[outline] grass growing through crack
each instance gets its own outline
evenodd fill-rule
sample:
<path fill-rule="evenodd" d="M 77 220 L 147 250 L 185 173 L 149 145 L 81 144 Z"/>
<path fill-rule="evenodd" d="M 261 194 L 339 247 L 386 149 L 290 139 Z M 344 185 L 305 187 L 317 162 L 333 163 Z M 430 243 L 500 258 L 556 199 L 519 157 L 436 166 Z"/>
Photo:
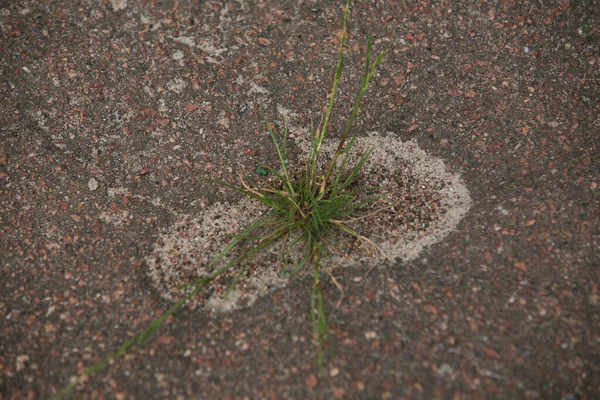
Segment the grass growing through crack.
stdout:
<path fill-rule="evenodd" d="M 61 399 L 80 384 L 134 347 L 146 344 L 169 316 L 178 311 L 216 279 L 232 269 L 237 268 L 237 274 L 226 296 L 243 277 L 249 261 L 252 256 L 281 242 L 279 269 L 283 264 L 285 258 L 295 246 L 302 245 L 304 252 L 300 260 L 292 269 L 284 272 L 291 277 L 302 271 L 312 268 L 313 280 L 311 296 L 311 317 L 319 370 L 323 368 L 323 346 L 329 335 L 321 284 L 321 275 L 332 251 L 337 251 L 331 239 L 336 232 L 354 237 L 376 247 L 369 239 L 351 229 L 347 223 L 362 217 L 358 214 L 360 208 L 377 200 L 377 196 L 359 200 L 360 189 L 353 184 L 370 156 L 371 150 L 363 154 L 354 165 L 349 166 L 350 152 L 357 139 L 349 135 L 360 105 L 370 83 L 387 52 L 383 51 L 373 58 L 371 38 L 368 40 L 363 80 L 338 146 L 331 159 L 322 166 L 321 151 L 334 105 L 344 65 L 344 47 L 347 36 L 347 24 L 349 12 L 349 0 L 346 4 L 337 65 L 325 115 L 316 129 L 311 126 L 311 147 L 310 154 L 302 170 L 291 171 L 286 159 L 288 128 L 286 121 L 283 137 L 280 141 L 261 109 L 261 114 L 277 153 L 280 165 L 276 167 L 260 164 L 263 168 L 275 176 L 281 185 L 248 185 L 240 174 L 239 186 L 220 181 L 211 182 L 231 189 L 262 203 L 271 211 L 231 239 L 228 245 L 211 261 L 208 270 L 214 269 L 210 275 L 180 287 L 189 291 L 186 295 L 151 324 L 97 364 L 86 369 L 52 398 Z M 255 245 L 242 255 L 224 265 L 218 264 L 234 247 L 251 239 Z"/>

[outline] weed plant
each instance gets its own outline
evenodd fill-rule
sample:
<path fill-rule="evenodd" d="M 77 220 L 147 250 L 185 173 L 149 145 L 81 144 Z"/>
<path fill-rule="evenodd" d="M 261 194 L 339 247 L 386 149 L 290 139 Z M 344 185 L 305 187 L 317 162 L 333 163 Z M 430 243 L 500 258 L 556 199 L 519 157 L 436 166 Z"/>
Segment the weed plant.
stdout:
<path fill-rule="evenodd" d="M 167 311 L 143 330 L 97 364 L 86 369 L 81 375 L 74 377 L 68 385 L 55 395 L 53 399 L 61 399 L 78 385 L 135 346 L 143 347 L 168 318 L 215 280 L 227 272 L 235 271 L 235 278 L 225 295 L 229 294 L 244 276 L 251 257 L 281 242 L 279 269 L 295 246 L 302 246 L 303 251 L 301 259 L 291 270 L 284 271 L 290 278 L 301 271 L 312 270 L 311 317 L 319 370 L 323 368 L 323 346 L 329 335 L 321 283 L 321 276 L 332 251 L 337 251 L 333 234 L 350 235 L 375 247 L 374 243 L 349 227 L 348 223 L 361 218 L 360 209 L 366 205 L 376 201 L 378 197 L 359 198 L 362 189 L 354 183 L 371 154 L 371 149 L 362 154 L 354 165 L 349 166 L 350 152 L 356 141 L 356 137 L 351 137 L 351 129 L 370 82 L 388 51 L 382 51 L 373 59 L 371 38 L 368 40 L 363 80 L 352 110 L 335 152 L 328 162 L 322 163 L 321 151 L 334 105 L 344 65 L 344 47 L 347 36 L 347 26 L 349 11 L 349 0 L 346 4 L 337 65 L 326 111 L 318 126 L 314 130 L 311 122 L 311 144 L 309 156 L 301 170 L 291 170 L 286 160 L 288 129 L 287 121 L 280 141 L 261 108 L 261 115 L 277 153 L 280 165 L 275 167 L 261 163 L 261 167 L 270 172 L 276 179 L 278 186 L 265 182 L 261 185 L 248 185 L 240 174 L 238 186 L 222 181 L 209 181 L 215 184 L 229 188 L 264 204 L 270 212 L 233 237 L 228 244 L 211 262 L 208 267 L 211 274 L 181 287 L 187 294 Z M 250 250 L 221 266 L 220 261 L 236 246 L 250 241 L 254 244 Z M 329 275 L 336 285 L 335 277 Z"/>

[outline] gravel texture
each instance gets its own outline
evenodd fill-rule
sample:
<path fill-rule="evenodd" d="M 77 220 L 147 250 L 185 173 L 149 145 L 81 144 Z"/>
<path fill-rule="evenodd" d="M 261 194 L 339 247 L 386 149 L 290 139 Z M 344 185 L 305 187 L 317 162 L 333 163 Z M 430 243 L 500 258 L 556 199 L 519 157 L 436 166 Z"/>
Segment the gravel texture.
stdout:
<path fill-rule="evenodd" d="M 371 131 L 388 132 L 444 161 L 450 173 L 460 174 L 472 198 L 472 206 L 454 230 L 415 259 L 385 268 L 369 265 L 335 273 L 346 294 L 340 306 L 336 285 L 324 283 L 333 344 L 326 352 L 326 374 L 317 375 L 307 298 L 311 281 L 302 278 L 256 301 L 253 307 L 221 315 L 185 310 L 175 315 L 148 346 L 130 354 L 77 389 L 72 398 L 158 399 L 217 398 L 422 398 L 591 399 L 600 397 L 600 360 L 599 99 L 598 75 L 600 23 L 598 1 L 388 1 L 353 1 L 346 67 L 331 134 L 340 133 L 358 87 L 368 34 L 373 34 L 375 50 L 391 51 L 360 114 L 355 134 L 365 138 Z M 47 398 L 69 382 L 70 377 L 110 353 L 170 306 L 154 288 L 145 260 L 160 237 L 182 214 L 194 215 L 214 203 L 230 204 L 236 199 L 205 184 L 205 178 L 234 180 L 234 172 L 255 173 L 254 157 L 274 164 L 276 157 L 258 116 L 259 103 L 276 124 L 290 116 L 301 129 L 322 111 L 334 70 L 344 5 L 339 1 L 204 1 L 194 0 L 28 1 L 0 3 L 0 398 Z"/>

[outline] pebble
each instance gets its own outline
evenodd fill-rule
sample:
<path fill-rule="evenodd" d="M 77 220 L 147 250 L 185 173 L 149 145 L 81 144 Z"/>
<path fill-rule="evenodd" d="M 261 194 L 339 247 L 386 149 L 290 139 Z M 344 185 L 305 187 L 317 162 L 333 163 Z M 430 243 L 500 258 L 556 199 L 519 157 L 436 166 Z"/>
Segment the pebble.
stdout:
<path fill-rule="evenodd" d="M 440 376 L 444 376 L 452 374 L 454 371 L 453 367 L 446 363 L 445 363 L 440 366 L 441 367 L 437 370 L 437 374 Z"/>
<path fill-rule="evenodd" d="M 174 52 L 172 56 L 173 59 L 176 60 L 180 60 L 184 58 L 184 53 L 178 50 L 179 51 Z"/>
<path fill-rule="evenodd" d="M 377 333 L 374 331 L 369 331 L 365 333 L 365 338 L 369 340 L 375 339 L 377 337 Z"/>
<path fill-rule="evenodd" d="M 308 376 L 306 380 L 306 385 L 308 389 L 313 389 L 317 386 L 318 382 L 318 378 L 313 374 L 312 374 Z"/>
<path fill-rule="evenodd" d="M 94 178 L 90 178 L 88 182 L 88 188 L 92 191 L 96 190 L 98 187 L 98 183 L 96 179 Z"/>
<path fill-rule="evenodd" d="M 29 361 L 29 356 L 27 355 L 21 355 L 17 357 L 16 362 L 16 371 L 19 372 L 23 370 L 26 366 Z"/>

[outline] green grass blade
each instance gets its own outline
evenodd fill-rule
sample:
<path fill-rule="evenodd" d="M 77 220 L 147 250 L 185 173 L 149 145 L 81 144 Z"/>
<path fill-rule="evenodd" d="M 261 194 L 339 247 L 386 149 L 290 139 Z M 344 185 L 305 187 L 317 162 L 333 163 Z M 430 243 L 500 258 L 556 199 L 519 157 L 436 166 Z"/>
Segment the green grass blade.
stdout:
<path fill-rule="evenodd" d="M 224 181 L 216 180 L 204 179 L 205 182 L 224 187 L 232 190 L 242 194 L 249 197 L 256 199 L 260 201 L 260 196 L 245 189 L 228 183 Z"/>
<path fill-rule="evenodd" d="M 374 63 L 365 69 L 366 73 L 363 80 L 363 83 L 355 101 L 353 108 L 340 142 L 340 148 L 344 147 L 345 142 L 348 137 L 353 123 L 356 117 L 363 98 L 368 89 L 371 80 L 375 74 L 378 68 L 382 63 L 387 51 L 382 51 L 378 56 Z M 370 57 L 370 46 L 369 44 L 368 56 Z M 370 43 L 370 40 L 367 42 Z"/>
<path fill-rule="evenodd" d="M 226 292 L 223 296 L 222 298 L 223 300 L 227 300 L 232 291 L 233 291 L 247 270 L 247 261 L 241 268 L 239 272 L 236 275 L 233 282 L 230 284 Z"/>
<path fill-rule="evenodd" d="M 322 290 L 320 284 L 320 266 L 318 256 L 315 256 L 314 265 L 314 278 L 311 299 L 311 313 L 313 328 L 313 333 L 317 349 L 317 362 L 320 374 L 323 372 L 323 348 L 326 338 L 330 338 L 330 335 L 327 323 Z"/>
<path fill-rule="evenodd" d="M 290 178 L 284 156 L 281 150 L 275 134 L 272 129 L 263 109 L 261 108 L 261 112 L 264 122 L 271 137 L 277 152 L 279 160 L 281 164 L 284 178 L 284 184 L 288 190 L 288 191 L 292 196 L 294 193 L 293 183 Z"/>
<path fill-rule="evenodd" d="M 284 158 L 288 157 L 287 156 L 287 145 L 289 134 L 289 125 L 287 117 L 284 120 L 284 132 L 282 141 L 281 150 L 282 153 Z"/>
<path fill-rule="evenodd" d="M 342 185 L 341 184 L 340 190 L 344 190 L 353 180 L 358 174 L 370 156 L 373 150 L 374 149 L 369 149 L 360 159 L 358 163 L 353 167 L 350 174 L 346 179 Z"/>
<path fill-rule="evenodd" d="M 384 57 L 387 55 L 388 51 L 386 50 L 379 53 L 377 59 L 370 65 L 371 51 L 372 53 L 371 44 L 372 41 L 370 37 L 367 42 L 367 53 L 365 65 L 365 73 L 362 84 L 356 99 L 355 100 L 353 108 L 345 129 L 340 140 L 338 147 L 330 163 L 325 176 L 326 182 L 330 177 L 332 172 L 335 167 L 337 160 L 342 153 L 342 149 L 345 147 L 345 143 L 349 135 L 353 123 L 356 117 L 363 98 L 366 93 L 370 83 L 378 68 L 383 62 Z"/>
<path fill-rule="evenodd" d="M 294 268 L 294 269 L 290 271 L 287 269 L 285 270 L 283 275 L 288 277 L 289 278 L 290 278 L 294 276 L 306 266 L 310 261 L 313 255 L 308 252 L 306 254 Z"/>
<path fill-rule="evenodd" d="M 270 219 L 266 218 L 262 218 L 256 221 L 243 231 L 239 234 L 235 235 L 232 239 L 219 254 L 212 259 L 207 268 L 209 270 L 234 248 L 240 241 L 245 240 L 249 237 L 250 233 L 263 226 Z"/>
<path fill-rule="evenodd" d="M 368 34 L 367 43 L 367 48 L 365 60 L 365 65 L 363 77 L 363 84 L 364 86 L 364 81 L 368 75 L 370 67 L 370 64 L 372 52 L 372 36 Z"/>
<path fill-rule="evenodd" d="M 347 36 L 347 25 L 349 13 L 349 0 L 347 0 L 344 13 L 343 27 L 338 56 L 338 61 L 334 77 L 333 86 L 330 94 L 330 98 L 324 121 L 320 131 L 317 136 L 318 138 L 315 149 L 315 153 L 312 162 L 311 171 L 311 175 L 314 176 L 318 157 L 328 124 L 333 108 L 340 80 L 342 75 L 344 63 L 344 47 Z"/>
<path fill-rule="evenodd" d="M 167 311 L 149 324 L 147 328 L 142 331 L 126 342 L 115 351 L 107 356 L 101 361 L 92 366 L 87 368 L 80 375 L 73 377 L 68 385 L 53 396 L 51 400 L 61 400 L 79 385 L 98 372 L 106 368 L 110 362 L 121 357 L 126 353 L 134 346 L 141 346 L 147 342 L 164 323 L 168 317 L 172 315 L 179 310 L 191 299 L 195 296 L 211 282 L 218 275 L 214 274 L 202 280 L 202 284 L 197 285 L 193 292 L 183 298 Z"/>
<path fill-rule="evenodd" d="M 215 273 L 219 273 L 219 275 L 237 265 L 249 259 L 253 255 L 261 251 L 269 246 L 273 243 L 279 238 L 285 234 L 286 230 L 279 230 L 279 231 L 266 237 L 261 240 L 259 244 L 254 247 L 247 252 L 228 263 L 218 269 Z M 188 283 L 179 287 L 183 289 L 188 287 L 195 286 L 203 281 L 206 278 L 201 278 L 201 279 Z"/>
<path fill-rule="evenodd" d="M 357 139 L 353 137 L 348 144 L 342 151 L 345 156 L 340 166 L 337 171 L 332 188 L 332 192 L 331 197 L 335 197 L 338 191 L 339 183 L 344 170 L 348 159 L 350 154 L 349 153 L 351 149 L 354 145 Z"/>

